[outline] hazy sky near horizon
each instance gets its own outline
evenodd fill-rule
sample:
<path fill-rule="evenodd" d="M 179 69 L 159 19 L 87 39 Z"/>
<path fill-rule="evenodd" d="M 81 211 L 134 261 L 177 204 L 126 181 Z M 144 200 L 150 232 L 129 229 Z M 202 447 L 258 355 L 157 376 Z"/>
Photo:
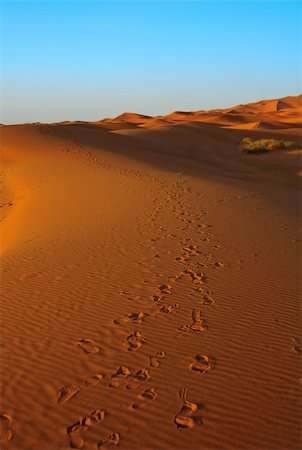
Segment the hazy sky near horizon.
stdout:
<path fill-rule="evenodd" d="M 153 115 L 166 114 L 174 110 L 190 110 L 220 108 L 258 100 L 299 94 L 302 90 L 301 48 L 302 2 L 280 1 L 221 1 L 96 1 L 0 1 L 1 15 L 1 123 L 48 122 L 67 120 L 97 120 L 130 111 Z"/>

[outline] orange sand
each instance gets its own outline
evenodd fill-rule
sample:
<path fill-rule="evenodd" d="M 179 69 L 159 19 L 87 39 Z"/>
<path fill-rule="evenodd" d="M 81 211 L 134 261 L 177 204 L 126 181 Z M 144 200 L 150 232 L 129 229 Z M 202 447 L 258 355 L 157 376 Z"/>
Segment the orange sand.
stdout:
<path fill-rule="evenodd" d="M 301 138 L 301 96 L 260 102 L 212 112 L 173 113 L 165 117 L 154 118 L 128 113 L 116 118 L 93 123 L 84 122 L 2 127 L 1 218 L 2 245 L 1 368 L 1 406 L 0 427 L 1 449 L 95 449 L 118 445 L 122 449 L 301 449 L 301 397 L 300 234 L 300 195 L 301 151 L 274 151 L 260 155 L 245 155 L 237 147 L 244 136 L 284 138 L 298 142 Z"/>

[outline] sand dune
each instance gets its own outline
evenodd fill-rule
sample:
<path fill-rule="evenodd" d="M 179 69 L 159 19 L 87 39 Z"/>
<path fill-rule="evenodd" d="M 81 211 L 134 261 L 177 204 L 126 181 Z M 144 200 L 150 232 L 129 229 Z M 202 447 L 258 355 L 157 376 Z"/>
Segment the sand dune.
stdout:
<path fill-rule="evenodd" d="M 194 122 L 213 123 L 222 126 L 238 127 L 239 124 L 242 129 L 241 124 L 246 124 L 246 129 L 258 127 L 258 123 L 266 122 L 259 127 L 268 129 L 273 128 L 290 128 L 301 126 L 302 103 L 302 95 L 294 97 L 287 97 L 280 99 L 266 100 L 224 109 L 218 109 L 210 111 L 176 111 L 164 116 L 160 116 L 153 118 L 139 114 L 125 113 L 113 119 L 105 119 L 106 123 L 121 123 L 125 122 L 148 128 L 155 127 L 166 126 L 170 124 L 189 121 Z M 285 122 L 279 119 L 282 115 L 286 118 Z"/>
<path fill-rule="evenodd" d="M 300 142 L 301 130 L 296 126 L 301 96 L 251 104 L 214 112 L 173 113 L 169 116 L 151 118 L 131 113 L 102 121 L 2 127 L 1 220 L 2 244 L 1 355 L 1 396 L 0 429 L 1 448 L 10 450 L 83 448 L 160 449 L 297 449 L 301 447 L 301 322 L 300 318 L 301 266 L 299 255 L 300 237 L 300 190 L 301 150 L 278 150 L 259 155 L 246 155 L 238 148 L 242 137 L 288 139 Z M 253 127 L 256 122 L 280 124 L 276 127 Z"/>
<path fill-rule="evenodd" d="M 133 113 L 124 113 L 120 115 L 113 119 L 105 119 L 103 120 L 104 122 L 121 123 L 125 122 L 130 123 L 141 124 L 145 123 L 150 119 L 152 119 L 152 117 L 144 115 Z"/>

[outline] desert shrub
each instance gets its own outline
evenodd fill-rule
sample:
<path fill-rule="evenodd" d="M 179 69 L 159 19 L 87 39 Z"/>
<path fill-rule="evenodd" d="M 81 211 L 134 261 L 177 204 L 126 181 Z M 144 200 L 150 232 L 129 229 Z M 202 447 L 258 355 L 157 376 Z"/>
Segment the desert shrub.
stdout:
<path fill-rule="evenodd" d="M 284 145 L 285 149 L 297 149 L 302 147 L 298 145 L 298 144 L 293 141 L 284 141 Z"/>
<path fill-rule="evenodd" d="M 250 136 L 242 139 L 240 146 L 243 152 L 250 154 L 265 153 L 272 150 L 292 149 L 297 148 L 301 147 L 293 141 L 285 141 L 274 139 L 263 139 L 253 140 Z"/>
<path fill-rule="evenodd" d="M 248 137 L 246 137 L 242 139 L 241 143 L 244 144 L 250 144 L 254 142 L 252 138 Z"/>

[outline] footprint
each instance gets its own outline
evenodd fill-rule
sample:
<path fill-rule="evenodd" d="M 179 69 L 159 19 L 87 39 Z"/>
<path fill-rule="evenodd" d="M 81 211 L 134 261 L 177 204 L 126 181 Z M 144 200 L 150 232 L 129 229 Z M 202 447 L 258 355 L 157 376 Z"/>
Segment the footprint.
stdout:
<path fill-rule="evenodd" d="M 155 302 L 161 301 L 164 297 L 165 296 L 154 295 L 150 297 L 152 298 L 151 299 Z"/>
<path fill-rule="evenodd" d="M 166 353 L 162 351 L 154 353 L 151 357 L 150 355 L 150 366 L 155 368 L 160 366 L 160 362 L 157 360 L 162 359 L 164 359 L 166 357 Z"/>
<path fill-rule="evenodd" d="M 185 264 L 188 260 L 190 258 L 182 256 L 179 256 L 175 258 L 175 260 L 183 264 Z"/>
<path fill-rule="evenodd" d="M 196 361 L 194 363 L 190 364 L 189 368 L 193 371 L 196 371 L 202 373 L 202 374 L 205 373 L 211 369 L 214 368 L 214 362 L 210 360 L 208 356 L 204 355 L 197 355 L 195 358 Z"/>
<path fill-rule="evenodd" d="M 171 294 L 172 286 L 168 284 L 163 284 L 159 287 L 159 291 L 162 293 L 167 294 Z"/>
<path fill-rule="evenodd" d="M 224 263 L 222 262 L 217 261 L 217 262 L 214 263 L 214 266 L 218 268 L 220 268 L 224 267 Z"/>
<path fill-rule="evenodd" d="M 81 339 L 77 342 L 77 346 L 85 353 L 93 354 L 99 352 L 99 348 L 95 345 L 94 341 L 90 339 Z"/>
<path fill-rule="evenodd" d="M 179 231 L 183 231 L 187 229 L 188 229 L 188 225 L 184 225 L 186 226 L 178 227 L 177 230 Z"/>
<path fill-rule="evenodd" d="M 154 387 L 146 390 L 140 395 L 138 397 L 140 401 L 133 404 L 131 406 L 132 409 L 140 409 L 144 407 L 148 403 L 157 399 L 158 395 Z"/>
<path fill-rule="evenodd" d="M 199 252 L 197 250 L 197 246 L 195 245 L 191 245 L 187 247 L 184 247 L 183 250 L 189 254 L 191 256 L 195 256 L 199 255 Z"/>
<path fill-rule="evenodd" d="M 59 396 L 57 402 L 60 403 L 66 403 L 80 391 L 80 387 L 76 385 L 72 384 L 68 384 L 60 389 Z"/>
<path fill-rule="evenodd" d="M 207 253 L 203 255 L 206 257 L 208 261 L 211 261 L 213 257 L 213 254 L 210 252 Z"/>
<path fill-rule="evenodd" d="M 131 375 L 131 372 L 129 368 L 125 366 L 120 366 L 115 374 L 112 375 L 111 380 L 109 386 L 112 387 L 116 388 L 119 387 L 121 378 L 126 378 Z"/>
<path fill-rule="evenodd" d="M 135 389 L 143 382 L 147 381 L 150 379 L 150 375 L 148 369 L 139 369 L 134 376 L 132 381 L 128 384 L 126 385 L 126 389 L 130 390 Z"/>
<path fill-rule="evenodd" d="M 98 409 L 94 411 L 87 416 L 83 417 L 81 421 L 81 425 L 85 427 L 85 426 L 88 427 L 96 424 L 104 420 L 106 413 L 104 409 Z"/>
<path fill-rule="evenodd" d="M 294 347 L 293 345 L 292 350 L 296 353 L 301 353 L 301 348 L 302 350 L 301 344 L 299 338 L 293 337 L 292 340 L 294 343 Z"/>
<path fill-rule="evenodd" d="M 11 440 L 13 436 L 12 432 L 10 427 L 12 423 L 12 419 L 10 415 L 4 412 L 0 414 L 0 442 L 5 442 Z"/>
<path fill-rule="evenodd" d="M 188 333 L 191 333 L 195 331 L 204 331 L 208 328 L 205 322 L 201 317 L 201 315 L 200 310 L 193 310 L 192 313 L 192 323 L 190 326 L 186 325 L 182 325 L 177 329 Z"/>
<path fill-rule="evenodd" d="M 146 316 L 148 315 L 142 312 L 137 312 L 139 313 L 131 313 L 119 319 L 114 320 L 113 322 L 120 325 L 130 323 L 137 324 L 141 324 L 145 315 Z"/>
<path fill-rule="evenodd" d="M 101 447 L 114 445 L 115 446 L 119 445 L 120 438 L 120 434 L 118 433 L 115 433 L 108 435 L 102 440 L 97 444 L 99 450 Z"/>
<path fill-rule="evenodd" d="M 127 349 L 129 351 L 137 351 L 140 347 L 141 349 L 142 344 L 146 342 L 146 341 L 143 337 L 142 333 L 138 331 L 132 331 L 130 335 L 127 337 L 127 341 L 129 345 Z"/>
<path fill-rule="evenodd" d="M 70 441 L 70 447 L 79 449 L 83 447 L 85 443 L 80 433 L 88 430 L 90 426 L 94 425 L 104 420 L 105 414 L 105 410 L 99 409 L 94 411 L 87 416 L 84 417 L 79 421 L 67 428 L 67 433 L 69 437 Z"/>
<path fill-rule="evenodd" d="M 191 330 L 196 331 L 205 331 L 207 328 L 206 323 L 205 325 L 204 319 L 201 318 L 201 311 L 196 309 L 192 311 L 192 323 L 190 326 Z"/>
<path fill-rule="evenodd" d="M 208 294 L 204 294 L 203 297 L 202 304 L 207 306 L 211 305 L 215 303 L 215 300 L 207 293 Z"/>
<path fill-rule="evenodd" d="M 179 305 L 176 303 L 172 305 L 164 304 L 160 309 L 160 311 L 166 313 L 170 313 L 174 312 L 175 309 L 178 308 Z"/>
<path fill-rule="evenodd" d="M 168 278 L 168 281 L 173 283 L 179 279 L 180 279 L 182 275 L 178 274 L 171 276 Z"/>
<path fill-rule="evenodd" d="M 198 224 L 198 228 L 202 228 L 202 229 L 214 227 L 212 226 L 214 225 L 208 224 L 200 223 L 202 224 Z"/>
<path fill-rule="evenodd" d="M 203 293 L 204 291 L 203 287 L 199 286 L 195 286 L 194 289 L 197 293 L 198 292 Z"/>
<path fill-rule="evenodd" d="M 95 386 L 100 380 L 104 378 L 104 374 L 100 373 L 99 373 L 90 377 L 89 377 L 81 382 L 84 386 L 89 387 Z"/>
<path fill-rule="evenodd" d="M 193 416 L 194 412 L 195 414 L 199 408 L 197 404 L 187 400 L 187 388 L 180 388 L 179 396 L 183 403 L 182 407 L 177 415 L 175 416 L 174 421 L 178 429 L 179 428 L 193 428 L 197 423 L 201 425 L 202 421 L 200 417 Z"/>
<path fill-rule="evenodd" d="M 192 333 L 192 331 L 189 326 L 185 325 L 180 325 L 182 326 L 178 327 L 178 330 L 190 333 L 191 331 Z"/>
<path fill-rule="evenodd" d="M 140 300 L 140 296 L 138 295 L 132 294 L 131 292 L 127 291 L 121 291 L 118 293 L 122 296 L 123 296 L 129 300 L 136 300 L 134 301 Z"/>
<path fill-rule="evenodd" d="M 69 437 L 70 443 L 70 447 L 79 449 L 83 448 L 84 444 L 84 441 L 80 434 L 81 431 L 85 431 L 89 428 L 87 427 L 83 427 L 80 421 L 79 421 L 67 428 L 67 433 Z"/>
<path fill-rule="evenodd" d="M 141 394 L 141 398 L 144 399 L 151 401 L 157 399 L 158 395 L 155 389 L 156 388 L 151 388 L 146 390 Z"/>
<path fill-rule="evenodd" d="M 191 278 L 193 284 L 198 285 L 203 283 L 207 280 L 207 276 L 204 273 L 200 272 L 196 273 L 192 270 L 190 269 L 186 269 L 184 272 L 187 274 L 189 274 Z"/>

